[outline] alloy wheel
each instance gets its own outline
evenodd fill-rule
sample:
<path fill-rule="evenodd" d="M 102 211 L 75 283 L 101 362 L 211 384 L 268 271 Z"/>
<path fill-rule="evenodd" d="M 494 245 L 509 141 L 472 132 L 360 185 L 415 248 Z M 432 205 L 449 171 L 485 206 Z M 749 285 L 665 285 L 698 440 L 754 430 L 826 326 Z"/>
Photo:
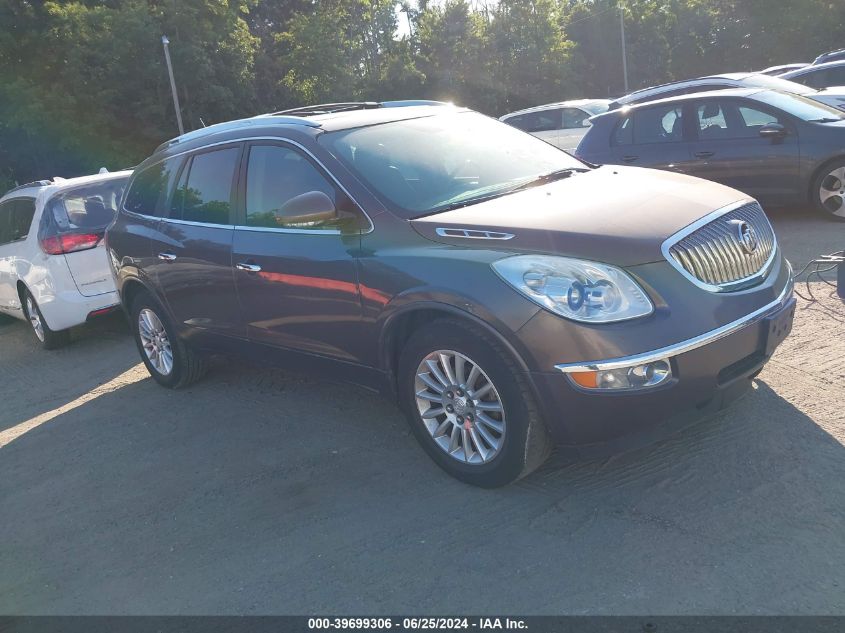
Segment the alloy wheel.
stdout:
<path fill-rule="evenodd" d="M 45 335 L 44 326 L 37 308 L 33 299 L 31 296 L 27 296 L 26 301 L 26 309 L 29 320 L 38 339 L 43 343 L 45 340 Z"/>
<path fill-rule="evenodd" d="M 819 190 L 819 197 L 822 207 L 834 216 L 845 217 L 845 167 L 839 167 L 831 172 L 821 180 L 821 184 Z"/>
<path fill-rule="evenodd" d="M 173 368 L 173 354 L 167 333 L 162 322 L 156 314 L 148 308 L 143 308 L 138 315 L 138 321 L 139 333 L 143 349 L 150 363 L 160 375 L 166 376 L 170 374 Z"/>
<path fill-rule="evenodd" d="M 506 423 L 504 407 L 495 385 L 477 363 L 461 353 L 450 350 L 438 350 L 427 355 L 419 364 L 415 379 L 415 394 L 418 411 L 426 428 L 437 445 L 449 455 L 460 462 L 471 464 L 482 464 L 490 462 L 501 450 L 506 430 Z"/>

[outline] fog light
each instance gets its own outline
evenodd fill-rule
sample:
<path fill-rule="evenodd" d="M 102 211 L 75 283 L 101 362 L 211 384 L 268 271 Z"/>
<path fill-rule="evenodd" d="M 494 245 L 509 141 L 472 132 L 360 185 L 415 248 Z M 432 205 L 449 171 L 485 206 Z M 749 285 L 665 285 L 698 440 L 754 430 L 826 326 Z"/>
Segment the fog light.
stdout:
<path fill-rule="evenodd" d="M 671 365 L 668 359 L 664 359 L 626 368 L 595 371 L 575 372 L 567 374 L 574 383 L 582 388 L 592 390 L 636 390 L 655 387 L 668 381 L 672 376 Z"/>

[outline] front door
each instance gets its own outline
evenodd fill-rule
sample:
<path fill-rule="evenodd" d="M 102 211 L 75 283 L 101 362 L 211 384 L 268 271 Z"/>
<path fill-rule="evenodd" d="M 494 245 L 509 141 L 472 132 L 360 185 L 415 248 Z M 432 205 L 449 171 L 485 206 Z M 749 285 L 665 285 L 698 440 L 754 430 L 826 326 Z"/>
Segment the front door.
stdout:
<path fill-rule="evenodd" d="M 692 145 L 692 174 L 735 188 L 757 198 L 777 201 L 784 198 L 792 198 L 801 192 L 799 142 L 795 129 L 787 120 L 757 103 L 748 100 L 722 97 L 701 100 L 694 103 L 697 138 Z M 786 135 L 781 137 L 761 137 L 760 132 L 761 127 L 774 123 L 784 125 Z"/>
<path fill-rule="evenodd" d="M 249 338 L 258 343 L 354 362 L 360 361 L 367 353 L 364 337 L 360 335 L 362 314 L 354 255 L 360 245 L 360 231 L 366 218 L 339 187 L 314 160 L 299 148 L 282 142 L 262 141 L 249 144 L 242 170 L 238 225 L 234 232 L 233 258 L 238 295 Z M 304 201 L 327 199 L 337 212 L 326 212 L 324 208 L 310 212 Z"/>
<path fill-rule="evenodd" d="M 232 210 L 234 202 L 242 145 L 236 144 L 211 149 L 191 155 L 184 162 L 156 230 L 152 233 L 153 276 L 178 327 L 188 334 L 201 332 L 238 337 L 244 336 L 235 288 L 231 254 L 234 226 Z"/>

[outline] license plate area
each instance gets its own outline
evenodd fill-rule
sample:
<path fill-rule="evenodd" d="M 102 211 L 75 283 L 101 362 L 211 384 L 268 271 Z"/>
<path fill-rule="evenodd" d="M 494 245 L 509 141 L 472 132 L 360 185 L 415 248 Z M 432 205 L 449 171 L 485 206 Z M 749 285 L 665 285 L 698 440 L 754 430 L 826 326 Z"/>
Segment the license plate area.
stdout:
<path fill-rule="evenodd" d="M 787 304 L 778 312 L 766 317 L 763 321 L 763 353 L 766 358 L 770 357 L 776 349 L 785 339 L 788 336 L 792 329 L 796 305 L 796 300 L 792 297 Z"/>

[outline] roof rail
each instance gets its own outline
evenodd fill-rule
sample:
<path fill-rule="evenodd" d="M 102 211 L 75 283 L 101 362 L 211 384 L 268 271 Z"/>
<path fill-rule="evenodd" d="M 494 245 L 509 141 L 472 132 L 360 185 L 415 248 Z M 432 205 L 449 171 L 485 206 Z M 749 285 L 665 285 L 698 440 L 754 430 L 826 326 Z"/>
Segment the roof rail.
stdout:
<path fill-rule="evenodd" d="M 38 186 L 47 186 L 53 183 L 48 180 L 39 180 L 19 185 L 5 192 L 3 195 L 4 196 L 9 194 L 20 190 Z"/>
<path fill-rule="evenodd" d="M 451 104 L 445 102 L 430 100 L 393 100 L 395 101 L 371 102 L 345 102 L 318 104 L 289 109 L 271 113 L 269 116 L 290 115 L 297 115 L 304 116 L 324 114 L 347 111 L 370 109 L 402 107 L 421 106 L 447 106 Z"/>
<path fill-rule="evenodd" d="M 212 125 L 189 132 L 164 142 L 156 148 L 155 153 L 168 147 L 188 141 L 251 126 L 274 124 L 289 124 L 302 125 L 310 127 L 319 127 L 320 124 L 301 117 L 273 117 L 271 121 L 267 121 L 271 115 L 259 115 L 251 118 L 234 120 Z"/>

